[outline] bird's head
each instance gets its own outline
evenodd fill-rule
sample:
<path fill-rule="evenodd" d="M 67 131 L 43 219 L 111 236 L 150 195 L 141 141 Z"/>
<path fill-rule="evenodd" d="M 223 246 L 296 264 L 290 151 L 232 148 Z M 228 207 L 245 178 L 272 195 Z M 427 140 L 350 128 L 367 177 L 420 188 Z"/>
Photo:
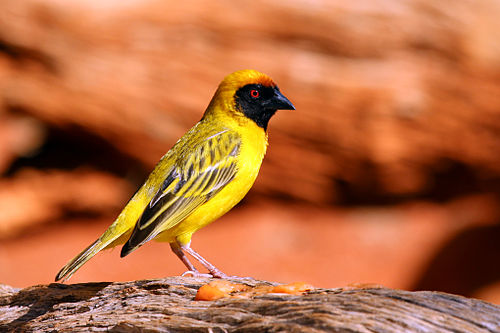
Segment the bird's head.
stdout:
<path fill-rule="evenodd" d="M 252 120 L 260 127 L 266 130 L 270 118 L 274 115 L 277 110 L 296 110 L 293 105 L 280 91 L 278 87 L 271 78 L 266 75 L 255 70 L 240 70 L 226 76 L 220 84 L 211 104 L 215 102 L 226 109 L 236 113 Z"/>

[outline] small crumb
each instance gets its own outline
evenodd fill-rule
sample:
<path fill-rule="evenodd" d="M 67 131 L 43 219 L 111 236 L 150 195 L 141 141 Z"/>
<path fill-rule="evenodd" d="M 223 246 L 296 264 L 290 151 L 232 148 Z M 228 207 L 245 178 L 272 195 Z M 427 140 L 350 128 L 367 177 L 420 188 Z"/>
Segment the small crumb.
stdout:
<path fill-rule="evenodd" d="M 245 285 L 231 282 L 226 280 L 214 280 L 209 283 L 202 286 L 198 291 L 195 297 L 195 300 L 207 301 L 211 301 L 230 296 L 230 293 L 235 292 L 241 291 L 249 289 L 249 287 Z"/>
<path fill-rule="evenodd" d="M 203 301 L 211 301 L 226 297 L 247 298 L 273 293 L 277 293 L 298 295 L 306 291 L 315 289 L 313 286 L 304 282 L 297 282 L 275 286 L 263 285 L 259 285 L 252 287 L 224 280 L 215 280 L 202 286 L 198 291 L 194 300 Z"/>
<path fill-rule="evenodd" d="M 304 282 L 292 282 L 294 283 L 280 285 L 273 287 L 271 290 L 272 293 L 281 293 L 294 294 L 298 294 L 311 290 L 315 289 L 313 286 Z"/>

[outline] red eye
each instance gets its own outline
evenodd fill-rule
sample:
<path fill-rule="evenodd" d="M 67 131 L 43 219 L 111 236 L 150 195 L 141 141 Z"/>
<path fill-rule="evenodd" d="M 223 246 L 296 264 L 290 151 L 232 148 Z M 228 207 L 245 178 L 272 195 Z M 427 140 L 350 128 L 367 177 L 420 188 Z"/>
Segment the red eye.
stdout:
<path fill-rule="evenodd" d="M 250 91 L 250 94 L 252 98 L 258 98 L 260 95 L 259 91 L 254 89 Z"/>

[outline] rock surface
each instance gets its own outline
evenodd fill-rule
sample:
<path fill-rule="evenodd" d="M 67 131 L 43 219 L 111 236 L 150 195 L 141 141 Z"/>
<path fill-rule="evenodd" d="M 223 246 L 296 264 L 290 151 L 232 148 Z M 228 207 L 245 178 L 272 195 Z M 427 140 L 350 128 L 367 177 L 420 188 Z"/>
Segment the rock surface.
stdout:
<path fill-rule="evenodd" d="M 209 280 L 190 278 L 173 277 L 159 280 L 146 280 L 121 283 L 94 283 L 70 285 L 55 284 L 35 286 L 19 290 L 3 286 L 0 290 L 0 327 L 1 331 L 28 332 L 86 332 L 90 331 L 129 332 L 333 332 L 431 332 L 493 333 L 500 331 L 500 307 L 484 302 L 444 293 L 428 292 L 411 292 L 381 288 L 316 289 L 302 295 L 264 294 L 251 297 L 240 297 L 236 294 L 216 301 L 193 301 L 197 289 Z M 265 281 L 244 280 L 247 285 L 273 284 Z"/>

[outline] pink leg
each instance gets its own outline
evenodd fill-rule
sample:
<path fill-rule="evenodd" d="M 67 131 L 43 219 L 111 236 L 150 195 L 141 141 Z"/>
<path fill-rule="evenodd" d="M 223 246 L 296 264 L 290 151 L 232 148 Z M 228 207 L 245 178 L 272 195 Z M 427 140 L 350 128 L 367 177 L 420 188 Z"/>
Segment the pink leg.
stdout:
<path fill-rule="evenodd" d="M 213 277 L 218 278 L 227 278 L 228 276 L 219 270 L 213 265 L 205 259 L 199 254 L 197 252 L 190 248 L 190 244 L 185 245 L 187 246 L 181 246 L 181 250 L 186 252 L 189 254 L 202 264 L 210 273 Z"/>
<path fill-rule="evenodd" d="M 185 255 L 183 252 L 181 247 L 176 242 L 174 243 L 170 243 L 171 250 L 173 251 L 184 264 L 188 269 L 189 271 L 194 272 L 198 272 L 196 268 L 194 266 Z"/>

